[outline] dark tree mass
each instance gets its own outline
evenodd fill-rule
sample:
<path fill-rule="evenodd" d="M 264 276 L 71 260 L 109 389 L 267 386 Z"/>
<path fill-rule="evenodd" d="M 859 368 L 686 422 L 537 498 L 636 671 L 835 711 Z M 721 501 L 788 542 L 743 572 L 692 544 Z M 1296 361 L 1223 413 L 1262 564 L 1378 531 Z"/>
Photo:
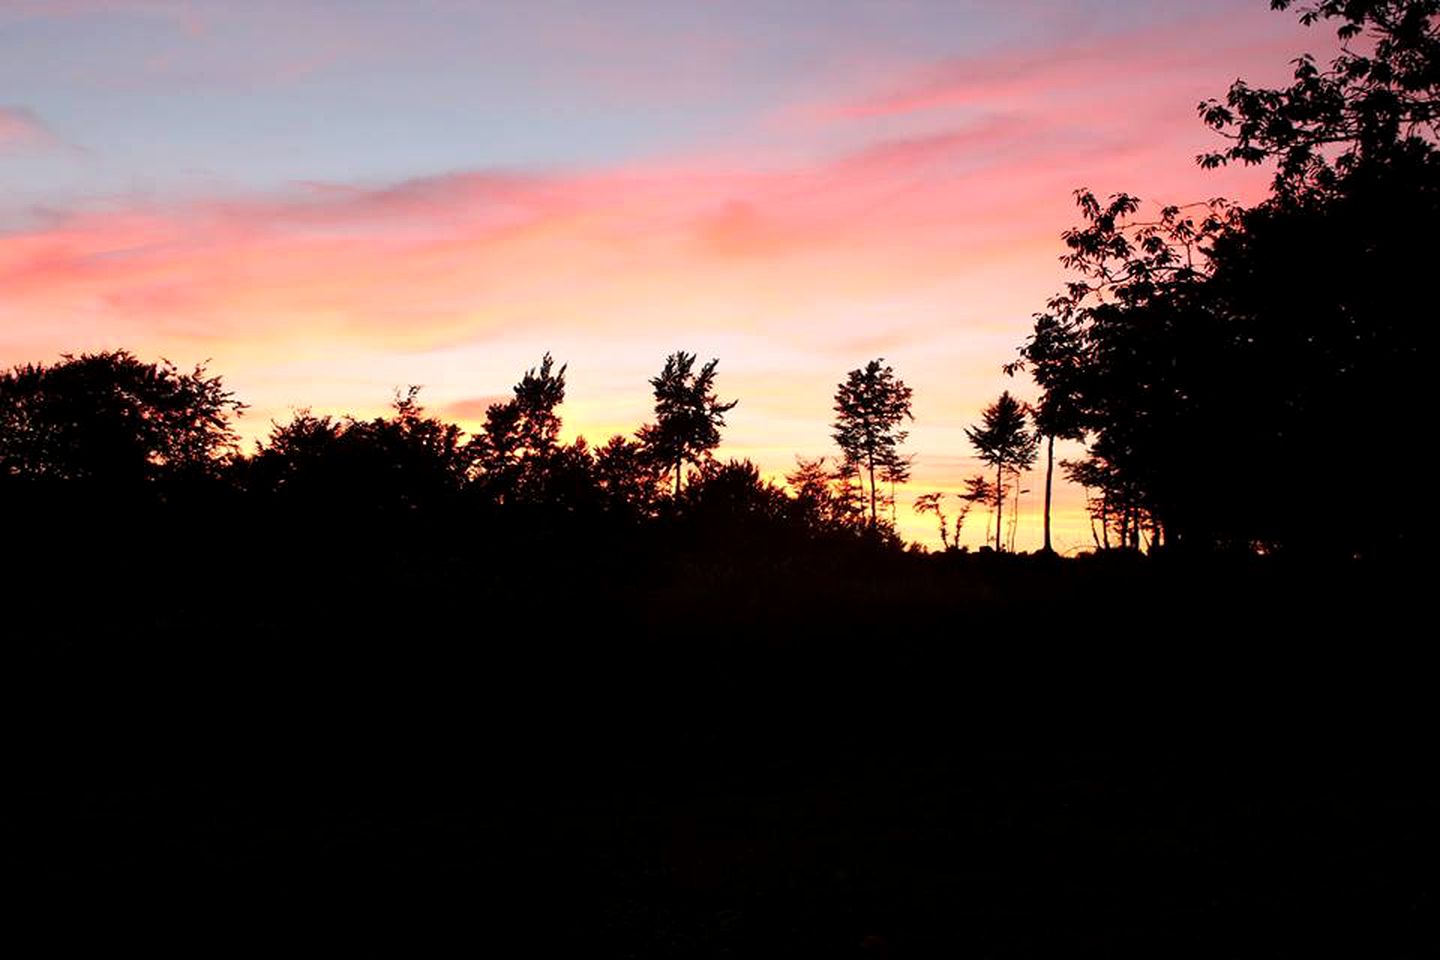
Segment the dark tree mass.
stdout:
<path fill-rule="evenodd" d="M 57 481 L 123 487 L 181 477 L 214 475 L 224 453 L 232 452 L 236 441 L 228 417 L 243 406 L 223 389 L 220 377 L 207 377 L 202 367 L 184 374 L 167 362 L 145 364 L 124 350 L 67 358 L 58 365 L 29 364 L 0 375 L 0 477 L 38 482 Z"/>
<path fill-rule="evenodd" d="M 1434 225 L 1440 212 L 1440 33 L 1435 2 L 1319 3 L 1303 8 L 1306 23 L 1336 21 L 1344 49 L 1323 71 L 1310 56 L 1296 61 L 1292 86 L 1269 91 L 1237 80 L 1224 100 L 1201 103 L 1202 118 L 1231 141 L 1230 147 L 1201 157 L 1202 165 L 1274 162 L 1277 170 L 1271 197 L 1249 210 L 1218 202 L 1161 208 L 1152 219 L 1141 216 L 1139 199 L 1122 193 L 1103 201 L 1088 191 L 1076 191 L 1084 223 L 1064 236 L 1076 280 L 1041 313 L 1020 355 L 1042 391 L 1040 409 L 1048 436 L 1089 436 L 1089 454 L 1070 475 L 1101 490 L 1098 502 L 1124 544 L 1139 545 L 1142 526 L 1152 528 L 1152 540 L 1179 548 L 1284 551 L 1359 556 L 1418 550 L 1417 518 L 1383 523 L 1372 510 L 1343 508 L 1334 473 L 1321 465 L 1341 456 L 1406 449 L 1424 435 L 1422 417 L 1428 408 L 1422 352 L 1436 304 L 1429 267 L 1440 258 Z M 1371 486 L 1384 487 L 1376 462 Z"/>
<path fill-rule="evenodd" d="M 388 414 L 368 419 L 298 410 L 243 451 L 234 428 L 244 409 L 218 375 L 120 351 L 65 356 L 0 373 L 0 524 L 7 702 L 3 836 L 10 913 L 38 924 L 55 952 L 75 929 L 101 934 L 114 951 L 124 922 L 205 954 L 270 921 L 324 928 L 324 950 L 358 938 L 367 952 L 426 953 L 426 938 L 488 957 L 1418 957 L 1434 955 L 1436 794 L 1422 487 L 1405 468 L 1428 434 L 1426 349 L 1440 264 L 1440 0 L 1321 0 L 1299 7 L 1304 22 L 1335 26 L 1344 46 L 1327 67 L 1306 56 L 1288 87 L 1263 90 L 1239 81 L 1200 115 L 1228 143 L 1203 164 L 1274 163 L 1273 189 L 1250 209 L 1212 199 L 1152 208 L 1127 193 L 1076 192 L 1081 222 L 1062 237 L 1072 281 L 1034 316 L 1033 330 L 1004 371 L 1033 379 L 1034 402 L 1004 392 L 984 411 L 921 410 L 921 421 L 970 424 L 972 457 L 962 491 L 936 490 L 910 500 L 934 519 L 942 549 L 904 544 L 895 527 L 913 456 L 970 457 L 970 450 L 902 452 L 913 391 L 879 358 L 846 373 L 832 399 L 837 456 L 799 456 L 783 486 L 723 451 L 718 360 L 672 352 L 649 384 L 654 419 L 602 443 L 565 439 L 566 365 L 546 353 L 470 431 L 430 414 L 419 386 L 398 390 Z M 1050 542 L 1056 440 L 1083 451 L 1059 468 L 1087 491 L 1095 550 L 1060 556 Z M 1045 548 L 1017 553 L 1003 523 L 1044 446 Z M 985 548 L 961 545 L 989 515 Z"/>

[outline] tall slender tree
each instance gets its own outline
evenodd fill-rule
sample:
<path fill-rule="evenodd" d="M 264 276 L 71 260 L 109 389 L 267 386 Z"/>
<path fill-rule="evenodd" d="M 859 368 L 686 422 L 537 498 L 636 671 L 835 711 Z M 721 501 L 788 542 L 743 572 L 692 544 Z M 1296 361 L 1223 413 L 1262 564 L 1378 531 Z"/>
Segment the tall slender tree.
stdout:
<path fill-rule="evenodd" d="M 674 473 L 674 496 L 680 496 L 685 463 L 700 465 L 720 443 L 720 427 L 725 425 L 725 414 L 736 406 L 738 401 L 721 402 L 715 394 L 714 383 L 718 359 L 713 359 L 694 372 L 695 354 L 678 351 L 668 356 L 661 374 L 650 381 L 654 392 L 656 422 L 642 427 L 638 435 L 652 459 L 666 471 Z"/>
<path fill-rule="evenodd" d="M 836 419 L 832 436 L 841 450 L 845 462 L 862 471 L 867 478 L 871 526 L 878 525 L 877 471 L 894 470 L 901 460 L 896 447 L 906 439 L 907 432 L 897 428 L 906 418 L 914 420 L 911 408 L 912 390 L 896 377 L 891 367 L 883 366 L 882 358 L 868 362 L 865 368 L 850 371 L 845 382 L 839 385 L 835 398 Z"/>
<path fill-rule="evenodd" d="M 961 524 L 975 504 L 982 504 L 987 507 L 992 515 L 995 499 L 995 489 L 983 474 L 977 474 L 965 479 L 965 491 L 956 495 L 967 504 L 957 519 L 955 542 L 958 549 Z M 990 516 L 987 516 L 987 531 L 984 539 L 988 541 Z"/>
<path fill-rule="evenodd" d="M 937 517 L 943 549 L 948 551 L 951 547 L 948 529 L 948 519 L 943 506 L 944 492 L 935 492 L 917 496 L 913 505 L 914 512 L 918 514 L 932 513 Z"/>
<path fill-rule="evenodd" d="M 1002 548 L 1004 484 L 1004 472 L 1007 468 L 1018 471 L 1027 469 L 1033 465 L 1038 453 L 1038 437 L 1028 429 L 1024 406 L 1006 391 L 984 410 L 981 425 L 966 428 L 966 434 L 982 461 L 996 468 L 996 501 L 997 514 L 995 548 L 998 553 Z"/>
<path fill-rule="evenodd" d="M 1071 312 L 1037 314 L 1031 336 L 1020 349 L 1021 359 L 1005 365 L 1004 370 L 1009 376 L 1026 368 L 1043 391 L 1038 402 L 1030 407 L 1030 413 L 1038 434 L 1046 439 L 1046 466 L 1043 520 L 1043 550 L 1052 553 L 1051 517 L 1054 465 L 1054 448 L 1056 439 L 1084 440 L 1085 435 L 1083 411 L 1076 396 L 1078 375 L 1085 361 L 1082 331 Z"/>
<path fill-rule="evenodd" d="M 883 464 L 880 477 L 888 486 L 886 499 L 890 508 L 892 526 L 898 524 L 896 486 L 908 482 L 915 454 L 902 455 L 892 451 Z"/>

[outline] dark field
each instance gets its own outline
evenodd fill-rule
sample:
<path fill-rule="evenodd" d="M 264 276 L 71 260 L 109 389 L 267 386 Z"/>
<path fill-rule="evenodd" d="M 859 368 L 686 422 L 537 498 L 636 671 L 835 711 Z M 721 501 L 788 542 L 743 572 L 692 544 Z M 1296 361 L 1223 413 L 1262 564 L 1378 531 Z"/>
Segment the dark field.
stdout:
<path fill-rule="evenodd" d="M 599 956 L 1420 956 L 1434 940 L 1436 797 L 1420 630 L 1407 622 L 1423 584 L 1370 565 L 1306 568 L 1263 559 L 941 557 L 819 548 L 770 562 L 710 549 L 706 557 L 631 542 L 620 556 L 540 532 L 477 554 L 290 543 L 263 562 L 199 564 L 179 550 L 132 546 L 131 563 L 92 540 L 86 552 L 37 558 L 12 571 L 12 698 L 5 856 L 22 908 L 61 909 L 60 936 L 94 929 L 73 918 L 117 915 L 155 934 L 200 921 L 201 943 L 218 945 L 289 915 L 337 936 L 408 946 L 442 933 L 470 952 Z"/>

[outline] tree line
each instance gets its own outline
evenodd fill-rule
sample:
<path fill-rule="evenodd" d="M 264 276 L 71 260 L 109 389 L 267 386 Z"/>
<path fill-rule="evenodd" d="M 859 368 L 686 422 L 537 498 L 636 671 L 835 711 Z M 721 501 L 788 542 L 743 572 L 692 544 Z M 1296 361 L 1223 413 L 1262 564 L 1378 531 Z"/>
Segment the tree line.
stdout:
<path fill-rule="evenodd" d="M 896 544 L 896 487 L 908 480 L 914 455 L 902 453 L 914 393 L 881 358 L 850 372 L 834 394 L 836 456 L 798 459 L 783 489 L 763 481 L 752 462 L 716 459 L 726 415 L 739 403 L 716 395 L 717 358 L 698 366 L 695 353 L 673 352 L 651 384 L 654 420 L 593 449 L 583 436 L 568 444 L 560 442 L 567 367 L 547 354 L 514 385 L 509 399 L 490 405 L 475 435 L 425 413 L 417 385 L 396 393 L 390 415 L 368 419 L 296 411 L 288 422 L 275 424 L 250 456 L 240 452 L 233 419 L 246 407 L 202 366 L 183 372 L 167 361 L 147 364 L 123 349 L 14 368 L 0 376 L 0 474 L 12 489 L 65 486 L 77 491 L 150 494 L 162 500 L 211 485 L 291 504 L 344 504 L 347 511 L 432 511 L 464 501 L 492 508 L 591 510 L 645 520 L 699 501 L 724 486 L 731 508 L 790 519 L 811 531 L 872 536 Z M 984 413 L 984 422 L 968 431 L 982 461 L 996 466 L 996 482 L 972 477 L 966 503 L 985 502 L 997 515 L 995 549 L 1004 548 L 1000 534 L 1006 491 L 1033 459 L 1038 436 L 1027 428 L 1027 409 L 1006 393 Z M 959 521 L 954 542 L 942 529 L 945 548 L 958 548 Z"/>
<path fill-rule="evenodd" d="M 1376 509 L 1398 454 L 1424 435 L 1420 415 L 1429 405 L 1421 344 L 1435 305 L 1431 281 L 1440 219 L 1440 0 L 1320 1 L 1301 9 L 1304 23 L 1337 21 L 1342 50 L 1325 70 L 1309 54 L 1295 61 L 1292 85 L 1267 91 L 1236 80 L 1225 99 L 1201 102 L 1199 114 L 1230 146 L 1198 158 L 1201 165 L 1276 163 L 1270 197 L 1248 210 L 1221 199 L 1149 209 L 1134 195 L 1075 191 L 1083 223 L 1062 235 L 1072 280 L 1036 314 L 1030 334 L 1004 373 L 1029 373 L 1040 393 L 1034 405 L 1003 392 L 965 432 L 977 457 L 994 474 L 970 476 L 959 494 L 929 493 L 915 499 L 915 512 L 935 516 L 944 548 L 958 550 L 962 527 L 975 506 L 989 508 L 993 550 L 1012 548 L 1023 479 L 1045 447 L 1043 550 L 1050 552 L 1056 440 L 1083 441 L 1085 454 L 1058 467 L 1086 490 L 1096 548 L 1322 552 L 1353 556 L 1414 548 L 1414 523 L 1379 521 Z M 491 405 L 475 436 L 425 414 L 416 387 L 397 395 L 391 416 L 366 420 L 299 412 L 243 457 L 230 421 L 243 407 L 209 372 L 141 361 L 124 350 L 16 367 L 0 376 L 0 479 L 13 490 L 61 483 L 116 495 L 148 491 L 171 497 L 210 484 L 281 503 L 346 503 L 360 511 L 437 511 L 441 504 L 607 514 L 645 521 L 710 503 L 814 532 L 860 534 L 898 543 L 896 487 L 909 479 L 914 456 L 902 452 L 913 392 L 881 358 L 849 372 L 834 395 L 836 457 L 799 458 L 784 490 L 763 481 L 753 463 L 716 459 L 726 415 L 738 404 L 716 396 L 717 360 L 677 350 L 653 379 L 654 420 L 601 446 L 559 441 L 566 368 L 548 354 L 514 386 L 510 399 Z M 1327 463 L 1358 452 L 1367 467 L 1346 472 Z"/>

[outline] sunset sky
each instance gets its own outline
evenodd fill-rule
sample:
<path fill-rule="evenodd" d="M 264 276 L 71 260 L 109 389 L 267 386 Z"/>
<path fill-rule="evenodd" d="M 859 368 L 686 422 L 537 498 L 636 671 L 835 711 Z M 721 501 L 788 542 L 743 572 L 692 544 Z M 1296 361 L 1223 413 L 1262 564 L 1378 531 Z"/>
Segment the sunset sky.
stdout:
<path fill-rule="evenodd" d="M 719 455 L 751 458 L 777 480 L 800 456 L 830 455 L 833 393 L 847 371 L 882 356 L 914 391 L 914 479 L 900 501 L 902 534 L 936 544 L 933 521 L 910 513 L 914 494 L 955 488 L 980 468 L 962 432 L 1004 388 L 1031 398 L 1030 383 L 1001 375 L 1036 312 L 1063 282 L 1060 233 L 1075 222 L 1074 188 L 1181 203 L 1222 195 L 1246 202 L 1263 194 L 1267 170 L 1199 171 L 1193 157 L 1221 142 L 1197 120 L 1195 106 L 1239 78 L 1276 85 L 1301 51 L 1329 59 L 1333 38 L 1255 0 L 1035 2 L 744 0 L 711 3 L 386 0 L 0 2 L 0 366 L 119 346 L 186 366 L 205 360 L 250 407 L 238 425 L 252 439 L 299 407 L 365 416 L 383 413 L 397 387 L 419 383 L 429 412 L 471 427 L 547 349 L 569 366 L 564 434 L 597 441 L 636 429 L 650 414 L 649 380 L 674 349 L 717 358 L 720 397 L 737 399 Z M 1079 490 L 1060 491 L 1055 547 L 1077 549 L 1090 543 Z M 1039 545 L 1040 473 L 1025 498 L 1018 547 Z M 981 542 L 984 517 L 967 523 L 965 542 Z"/>

